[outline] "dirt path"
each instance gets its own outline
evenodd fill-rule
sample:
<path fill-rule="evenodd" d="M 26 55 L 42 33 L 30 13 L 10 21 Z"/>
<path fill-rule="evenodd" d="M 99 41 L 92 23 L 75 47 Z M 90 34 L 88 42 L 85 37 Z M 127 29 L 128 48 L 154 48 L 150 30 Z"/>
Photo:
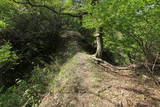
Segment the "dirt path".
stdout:
<path fill-rule="evenodd" d="M 51 89 L 51 91 L 49 94 L 45 96 L 40 105 L 40 107 L 160 107 L 160 90 L 158 87 L 150 86 L 146 85 L 145 81 L 136 77 L 133 76 L 132 71 L 113 71 L 107 70 L 107 69 L 97 65 L 94 63 L 91 56 L 84 53 L 77 53 L 71 60 L 64 65 L 63 66 L 59 75 L 54 81 L 54 85 Z"/>

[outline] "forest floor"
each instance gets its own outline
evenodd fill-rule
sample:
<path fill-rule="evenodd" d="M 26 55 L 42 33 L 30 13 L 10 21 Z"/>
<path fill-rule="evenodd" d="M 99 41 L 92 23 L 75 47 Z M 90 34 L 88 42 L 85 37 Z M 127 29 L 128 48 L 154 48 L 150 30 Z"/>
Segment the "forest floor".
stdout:
<path fill-rule="evenodd" d="M 80 48 L 71 59 L 67 61 L 64 65 L 62 65 L 60 72 L 56 78 L 56 79 L 52 81 L 52 85 L 53 84 L 50 88 L 50 92 L 45 95 L 40 104 L 40 107 L 160 107 L 160 88 L 155 85 L 153 85 L 149 78 L 137 76 L 136 71 L 125 70 L 117 71 L 118 70 L 112 71 L 97 64 L 95 62 L 93 58 L 93 55 L 88 55 L 87 53 L 83 52 L 79 52 Z"/>

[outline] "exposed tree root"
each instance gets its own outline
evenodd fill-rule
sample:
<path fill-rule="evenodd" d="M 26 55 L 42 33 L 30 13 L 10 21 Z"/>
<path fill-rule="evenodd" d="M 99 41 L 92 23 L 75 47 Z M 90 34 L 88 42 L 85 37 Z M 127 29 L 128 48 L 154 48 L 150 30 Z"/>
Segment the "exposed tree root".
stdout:
<path fill-rule="evenodd" d="M 112 70 L 112 71 L 119 70 L 131 70 L 138 69 L 144 67 L 145 67 L 146 64 L 135 64 L 131 64 L 127 66 L 115 66 L 101 59 L 94 57 L 93 58 L 95 63 L 101 65 L 101 66 L 106 67 Z M 155 64 L 157 65 L 154 65 L 156 67 L 160 67 L 160 65 L 159 64 Z M 152 65 L 154 64 L 147 64 L 149 66 L 154 66 Z"/>
<path fill-rule="evenodd" d="M 101 59 L 97 58 L 93 57 L 95 58 L 93 58 L 95 63 L 101 65 L 101 66 L 109 68 L 111 71 L 120 70 L 131 70 L 140 68 L 144 66 L 143 64 L 131 64 L 127 66 L 122 66 L 124 67 L 120 66 L 115 66 Z"/>
<path fill-rule="evenodd" d="M 94 57 L 93 56 L 94 62 L 95 63 L 102 66 L 103 67 L 108 68 L 112 71 L 114 71 L 119 70 L 117 71 L 126 70 L 132 70 L 139 69 L 147 66 L 144 64 L 131 64 L 127 66 L 121 67 L 123 66 L 115 66 L 101 59 Z M 160 82 L 159 79 L 158 79 L 154 76 L 152 72 L 149 72 L 150 77 L 151 77 L 157 86 L 160 86 Z M 156 64 L 158 65 L 154 65 L 154 66 L 159 68 L 160 66 L 160 65 Z M 148 64 L 148 66 L 153 66 L 153 64 Z"/>

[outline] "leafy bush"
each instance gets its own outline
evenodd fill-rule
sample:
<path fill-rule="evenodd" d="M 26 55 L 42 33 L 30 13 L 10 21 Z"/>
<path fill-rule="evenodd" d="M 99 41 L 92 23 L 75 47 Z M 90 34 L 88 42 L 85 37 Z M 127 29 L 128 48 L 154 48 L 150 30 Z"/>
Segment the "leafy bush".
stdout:
<path fill-rule="evenodd" d="M 0 47 L 0 64 L 2 64 L 6 62 L 11 62 L 15 63 L 17 61 L 15 60 L 19 58 L 18 57 L 14 51 L 12 51 L 12 47 L 11 43 L 7 43 L 3 45 Z"/>
<path fill-rule="evenodd" d="M 28 77 L 30 78 L 26 80 L 18 79 L 16 80 L 16 84 L 12 86 L 9 88 L 4 92 L 1 90 L 0 93 L 0 107 L 20 107 L 24 106 L 25 107 L 27 106 L 38 107 L 39 102 L 42 97 L 42 95 L 48 91 L 47 87 L 51 79 L 54 79 L 55 75 L 56 77 L 57 72 L 53 72 L 46 66 L 45 68 L 41 68 L 38 66 L 36 66 L 33 71 L 31 77 Z M 1 89 L 3 88 L 2 86 Z"/>
<path fill-rule="evenodd" d="M 5 27 L 6 29 L 7 24 L 5 22 L 0 20 L 0 33 Z"/>

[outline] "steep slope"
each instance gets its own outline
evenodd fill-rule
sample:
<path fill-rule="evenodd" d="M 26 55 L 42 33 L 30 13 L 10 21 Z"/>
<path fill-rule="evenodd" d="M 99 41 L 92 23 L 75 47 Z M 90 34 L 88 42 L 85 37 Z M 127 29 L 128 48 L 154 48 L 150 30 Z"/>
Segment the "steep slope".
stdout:
<path fill-rule="evenodd" d="M 40 107 L 159 107 L 160 105 L 160 90 L 158 87 L 154 86 L 150 86 L 146 84 L 144 80 L 140 79 L 134 75 L 133 76 L 133 71 L 110 71 L 110 69 L 105 68 L 95 63 L 94 59 L 93 61 L 93 56 L 92 56 L 80 51 L 83 51 L 83 49 L 77 40 L 74 36 L 77 35 L 75 32 L 66 32 L 62 34 L 62 37 L 67 38 L 66 40 L 70 40 L 71 45 L 68 44 L 69 49 L 70 51 L 74 51 L 74 54 L 72 58 L 62 66 L 62 67 L 59 74 L 55 80 L 53 80 L 52 84 L 53 84 L 51 88 L 49 93 L 43 98 L 41 102 Z"/>

